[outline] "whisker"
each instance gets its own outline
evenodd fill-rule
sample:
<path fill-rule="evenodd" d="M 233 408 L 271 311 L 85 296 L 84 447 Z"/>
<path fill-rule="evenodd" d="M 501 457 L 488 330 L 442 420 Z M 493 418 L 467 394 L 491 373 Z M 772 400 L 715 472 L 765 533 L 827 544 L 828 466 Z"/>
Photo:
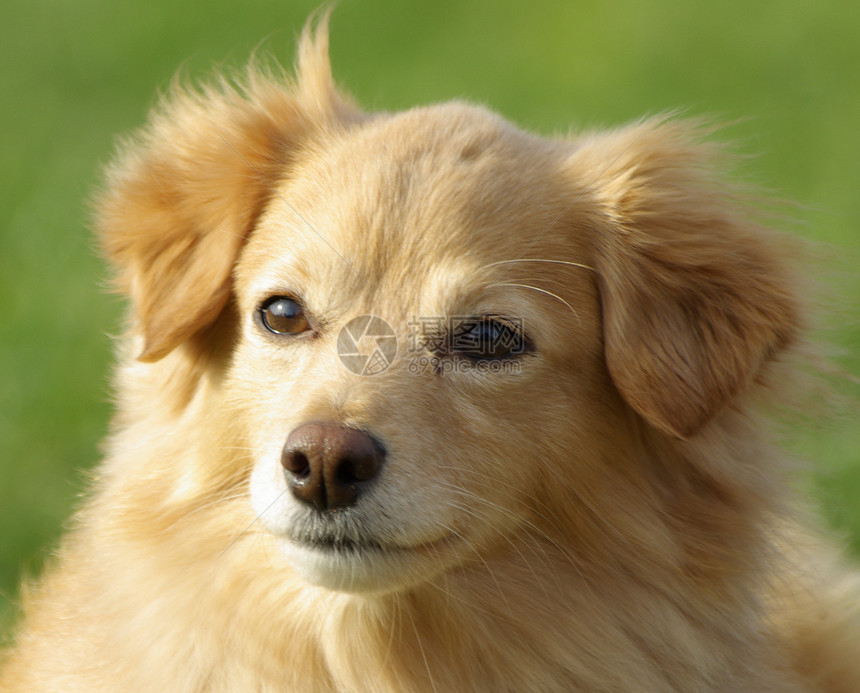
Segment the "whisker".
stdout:
<path fill-rule="evenodd" d="M 518 259 L 496 261 L 483 266 L 482 269 L 504 264 L 512 264 L 524 262 L 530 262 L 554 264 L 558 264 L 581 268 L 595 272 L 598 271 L 594 268 L 585 264 L 571 261 L 534 258 L 516 258 Z"/>
<path fill-rule="evenodd" d="M 543 580 L 539 576 L 533 562 L 529 560 L 523 552 L 519 544 L 512 539 L 507 533 L 501 535 L 512 551 L 520 557 L 532 576 L 534 585 L 539 585 L 545 596 L 549 600 L 550 595 Z M 542 563 L 548 574 L 554 577 L 558 588 L 558 577 L 551 569 L 548 552 L 535 541 L 529 541 L 534 557 Z M 513 616 L 514 612 L 509 602 L 506 594 L 502 589 L 493 570 L 483 557 L 477 545 L 473 550 L 493 580 L 498 591 L 502 596 L 509 611 Z M 564 558 L 579 571 L 572 559 L 565 553 Z M 545 534 L 538 531 L 540 535 L 545 536 Z"/>
<path fill-rule="evenodd" d="M 184 522 L 199 513 L 207 510 L 215 506 L 229 503 L 247 498 L 247 493 L 245 491 L 219 496 L 207 502 L 197 506 L 182 515 L 169 525 L 162 530 L 162 533 L 167 533 L 179 524 Z"/>
<path fill-rule="evenodd" d="M 261 513 L 257 515 L 251 523 L 235 538 L 230 543 L 214 560 L 218 560 L 222 556 L 240 539 L 250 530 L 253 525 L 257 523 L 268 510 L 286 493 L 288 489 L 283 489 Z"/>
<path fill-rule="evenodd" d="M 627 543 L 627 539 L 617 527 L 595 508 L 592 502 L 587 499 L 576 485 L 563 475 L 558 475 L 554 467 L 539 455 L 534 458 L 551 473 L 555 481 L 559 483 L 574 496 L 584 509 L 588 511 L 594 518 L 608 529 L 622 541 Z M 533 512 L 550 526 L 554 528 L 559 529 L 552 517 L 553 509 L 537 497 L 529 495 L 530 499 L 547 510 L 551 515 L 545 515 L 536 508 L 532 508 Z M 449 466 L 439 467 L 463 474 L 470 474 L 477 479 L 481 478 L 478 473 L 464 467 Z M 517 491 L 521 491 L 515 485 L 506 483 L 497 479 L 497 482 Z M 438 482 L 448 487 L 458 490 L 462 493 L 469 493 L 464 489 L 458 489 L 454 485 Z M 475 495 L 474 500 L 484 500 Z"/>
<path fill-rule="evenodd" d="M 429 662 L 426 655 L 425 649 L 411 610 L 406 609 L 406 612 L 409 617 L 420 653 L 425 667 L 430 685 L 434 693 L 438 693 L 438 692 Z"/>
<path fill-rule="evenodd" d="M 436 469 L 443 470 L 447 470 L 459 474 L 469 476 L 476 480 L 483 481 L 483 474 L 473 469 L 451 465 L 439 465 Z M 541 499 L 531 494 L 527 494 L 528 499 L 552 513 L 554 509 Z M 497 478 L 495 481 L 501 486 L 512 490 L 517 493 L 522 493 L 522 489 L 516 485 Z M 540 513 L 536 513 L 549 524 L 553 524 L 551 518 Z M 567 485 L 571 484 L 567 478 L 561 480 L 563 484 Z M 439 482 L 444 484 L 446 482 Z M 461 489 L 465 492 L 465 489 Z"/>
<path fill-rule="evenodd" d="M 486 521 L 488 518 L 477 513 L 471 505 L 477 503 L 492 509 L 508 513 L 509 509 L 454 485 L 441 482 L 442 486 L 453 491 L 470 505 L 453 504 L 455 507 L 465 514 L 479 520 Z M 528 528 L 537 535 L 545 540 L 559 551 L 564 558 L 579 572 L 579 568 L 573 556 L 562 546 L 543 530 L 521 514 L 517 514 L 515 518 L 517 522 Z M 519 547 L 507 534 L 501 534 L 502 538 L 525 560 L 526 560 Z M 538 578 L 533 567 L 528 564 L 537 582 Z M 548 555 L 545 549 L 542 549 L 543 558 L 547 559 Z M 545 563 L 546 567 L 550 566 Z"/>
<path fill-rule="evenodd" d="M 530 285 L 517 283 L 499 283 L 492 286 L 506 286 L 526 288 L 549 296 L 556 299 L 565 305 L 574 315 L 580 325 L 581 325 L 581 319 L 577 312 L 570 303 L 551 291 Z"/>
<path fill-rule="evenodd" d="M 532 240 L 521 255 L 527 254 L 555 225 L 576 203 L 594 187 L 603 177 L 626 153 L 642 136 L 644 132 L 644 128 L 623 148 L 621 152 L 600 171 L 584 189 L 580 191 L 558 215 L 553 220 L 546 228 Z"/>

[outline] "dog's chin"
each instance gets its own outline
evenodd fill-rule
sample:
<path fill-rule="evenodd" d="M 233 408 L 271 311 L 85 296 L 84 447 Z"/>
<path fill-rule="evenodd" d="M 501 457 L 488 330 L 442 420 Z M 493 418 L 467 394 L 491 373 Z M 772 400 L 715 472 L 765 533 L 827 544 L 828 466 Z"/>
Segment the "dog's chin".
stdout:
<path fill-rule="evenodd" d="M 414 547 L 388 546 L 374 542 L 307 542 L 297 541 L 283 537 L 280 542 L 284 554 L 296 573 L 310 584 L 336 591 L 355 593 L 381 593 L 399 591 L 426 581 L 446 569 L 452 557 L 447 549 L 450 539 Z"/>

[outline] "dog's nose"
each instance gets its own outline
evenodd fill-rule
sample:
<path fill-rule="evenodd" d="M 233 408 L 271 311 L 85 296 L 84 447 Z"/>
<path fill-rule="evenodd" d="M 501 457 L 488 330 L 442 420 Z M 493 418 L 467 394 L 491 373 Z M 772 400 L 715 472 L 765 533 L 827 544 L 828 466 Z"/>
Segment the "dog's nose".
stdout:
<path fill-rule="evenodd" d="M 334 423 L 320 422 L 311 422 L 302 425 L 291 432 L 286 441 L 282 455 L 282 462 L 292 494 L 298 499 L 314 506 L 320 511 L 346 507 L 355 503 L 362 490 L 378 473 L 384 460 L 384 448 L 378 441 L 365 432 Z"/>

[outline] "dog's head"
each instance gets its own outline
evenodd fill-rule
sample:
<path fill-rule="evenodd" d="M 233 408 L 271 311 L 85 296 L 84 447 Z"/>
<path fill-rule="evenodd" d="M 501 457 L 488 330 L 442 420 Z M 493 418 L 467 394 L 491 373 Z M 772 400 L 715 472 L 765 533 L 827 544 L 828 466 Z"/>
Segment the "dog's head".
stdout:
<path fill-rule="evenodd" d="M 454 103 L 390 114 L 366 115 L 337 93 L 331 82 L 324 34 L 303 39 L 297 81 L 286 86 L 256 73 L 241 93 L 228 89 L 174 94 L 115 169 L 100 208 L 99 226 L 122 287 L 131 295 L 134 339 L 154 390 L 184 383 L 171 415 L 199 428 L 214 405 L 228 413 L 245 446 L 231 458 L 246 471 L 252 505 L 264 528 L 279 539 L 293 567 L 313 583 L 350 590 L 392 589 L 512 547 L 511 537 L 530 534 L 565 542 L 591 542 L 609 524 L 613 534 L 639 531 L 634 518 L 625 526 L 623 504 L 635 504 L 642 478 L 641 441 L 692 439 L 717 422 L 795 335 L 798 313 L 780 262 L 714 169 L 715 153 L 688 125 L 663 118 L 565 141 L 529 136 L 483 108 Z"/>

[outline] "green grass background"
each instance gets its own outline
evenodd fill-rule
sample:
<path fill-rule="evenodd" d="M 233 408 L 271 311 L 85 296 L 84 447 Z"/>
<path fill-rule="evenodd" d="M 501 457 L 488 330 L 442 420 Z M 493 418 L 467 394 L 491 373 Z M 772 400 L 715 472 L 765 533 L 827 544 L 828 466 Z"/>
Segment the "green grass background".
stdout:
<path fill-rule="evenodd" d="M 831 272 L 841 306 L 827 336 L 844 351 L 840 363 L 855 375 L 860 371 L 859 280 L 860 243 L 860 4 L 833 0 L 778 0 L 705 2 L 500 0 L 396 2 L 392 0 L 341 0 L 333 18 L 332 51 L 336 76 L 366 107 L 392 109 L 460 96 L 486 103 L 526 127 L 550 133 L 583 126 L 614 124 L 676 107 L 742 121 L 729 131 L 757 159 L 748 167 L 758 181 L 805 205 L 800 232 L 837 248 Z M 0 411 L 0 625 L 9 618 L 20 572 L 36 572 L 84 486 L 85 473 L 99 459 L 98 444 L 110 413 L 108 381 L 112 333 L 117 332 L 122 305 L 104 290 L 106 272 L 95 254 L 87 228 L 86 200 L 119 135 L 141 124 L 157 90 L 165 86 L 179 66 L 192 77 L 207 74 L 214 67 L 239 66 L 255 49 L 291 61 L 295 35 L 317 1 L 255 0 L 209 2 L 85 0 L 4 0 L 0 9 Z M 829 522 L 860 549 L 860 441 L 855 410 L 842 419 L 794 437 L 794 445 L 817 463 L 813 486 Z"/>

